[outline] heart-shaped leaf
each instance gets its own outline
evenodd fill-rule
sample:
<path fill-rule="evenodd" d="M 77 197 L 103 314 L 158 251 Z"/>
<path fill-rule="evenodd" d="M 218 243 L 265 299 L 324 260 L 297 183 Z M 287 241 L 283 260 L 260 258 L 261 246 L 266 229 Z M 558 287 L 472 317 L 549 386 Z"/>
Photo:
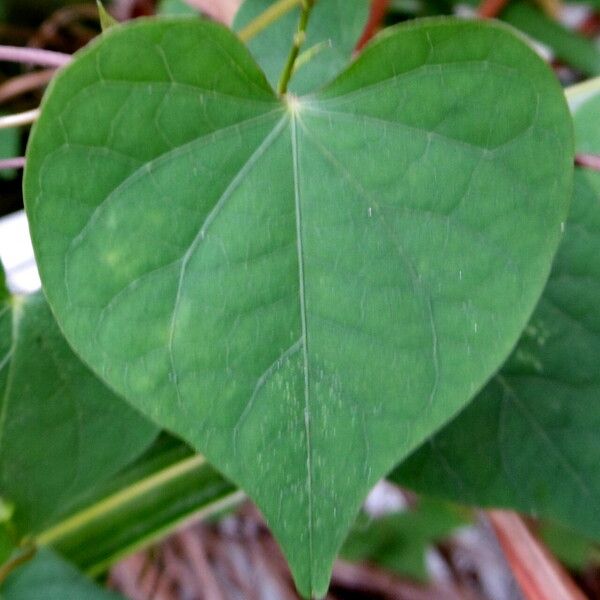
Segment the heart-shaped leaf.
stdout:
<path fill-rule="evenodd" d="M 308 26 L 304 45 L 307 61 L 300 60 L 289 87 L 290 91 L 297 94 L 306 94 L 323 85 L 341 71 L 347 64 L 366 24 L 369 11 L 369 0 L 354 0 L 350 3 L 337 0 L 319 0 L 315 5 Z M 273 24 L 261 31 L 249 41 L 248 46 L 274 88 L 284 67 L 291 42 L 296 32 L 302 3 L 298 1 L 297 6 L 281 17 Z M 244 0 L 234 20 L 234 29 L 240 31 L 256 18 L 274 5 L 276 0 Z"/>
<path fill-rule="evenodd" d="M 46 293 L 69 340 L 96 372 L 153 419 L 184 437 L 257 502 L 284 549 L 302 593 L 320 595 L 326 590 L 333 559 L 366 494 L 375 481 L 458 411 L 507 357 L 542 291 L 566 216 L 572 176 L 572 127 L 563 94 L 548 67 L 517 37 L 501 26 L 439 19 L 403 26 L 380 38 L 342 76 L 315 96 L 278 100 L 246 50 L 232 33 L 211 23 L 160 20 L 114 29 L 84 52 L 58 77 L 46 98 L 28 150 L 26 201 L 36 253 Z"/>
<path fill-rule="evenodd" d="M 65 513 L 87 489 L 105 480 L 140 455 L 157 434 L 156 428 L 103 385 L 71 351 L 61 334 L 42 295 L 38 293 L 27 298 L 13 298 L 0 303 L 0 404 L 2 415 L 0 422 L 0 500 L 14 506 L 13 524 L 19 536 L 37 532 Z"/>
<path fill-rule="evenodd" d="M 560 520 L 572 527 L 600 539 L 600 448 L 597 441 L 600 424 L 600 192 L 600 173 L 577 168 L 571 212 L 550 279 L 532 319 L 508 363 L 466 410 L 398 469 L 393 478 L 426 494 L 439 495 L 476 505 L 505 507 Z M 600 153 L 600 95 L 582 105 L 575 114 L 577 146 L 580 151 Z"/>

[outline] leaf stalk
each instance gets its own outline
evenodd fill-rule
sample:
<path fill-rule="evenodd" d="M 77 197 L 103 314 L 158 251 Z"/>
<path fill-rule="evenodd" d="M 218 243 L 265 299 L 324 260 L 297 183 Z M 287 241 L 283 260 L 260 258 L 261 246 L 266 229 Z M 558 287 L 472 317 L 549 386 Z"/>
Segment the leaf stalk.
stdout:
<path fill-rule="evenodd" d="M 306 30 L 311 12 L 316 0 L 302 0 L 302 10 L 296 34 L 294 35 L 293 44 L 285 66 L 279 81 L 277 90 L 279 95 L 282 96 L 287 92 L 289 82 L 294 71 L 295 64 L 300 52 L 300 50 L 306 39 Z"/>
<path fill-rule="evenodd" d="M 7 62 L 13 62 L 30 64 L 51 67 L 62 67 L 72 61 L 72 55 L 42 49 L 34 48 L 10 46 L 0 46 L 0 61 Z"/>

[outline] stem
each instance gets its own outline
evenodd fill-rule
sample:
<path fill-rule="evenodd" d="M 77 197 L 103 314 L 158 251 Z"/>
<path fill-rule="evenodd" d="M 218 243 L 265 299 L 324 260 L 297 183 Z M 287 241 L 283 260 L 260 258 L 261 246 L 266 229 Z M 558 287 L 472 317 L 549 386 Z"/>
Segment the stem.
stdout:
<path fill-rule="evenodd" d="M 34 123 L 38 118 L 40 114 L 40 109 L 34 109 L 26 112 L 0 117 L 0 129 L 5 129 L 17 127 Z"/>
<path fill-rule="evenodd" d="M 72 59 L 71 55 L 57 52 L 34 48 L 10 46 L 0 46 L 0 61 L 32 64 L 51 67 L 61 67 L 69 63 Z"/>
<path fill-rule="evenodd" d="M 524 595 L 527 600 L 585 600 L 585 596 L 570 578 L 564 569 L 529 529 L 521 517 L 513 512 L 497 510 L 487 511 L 487 516 L 496 535 L 507 562 Z"/>
<path fill-rule="evenodd" d="M 477 13 L 480 17 L 488 19 L 495 18 L 502 12 L 508 3 L 508 0 L 483 0 L 477 9 Z"/>
<path fill-rule="evenodd" d="M 181 476 L 205 464 L 204 456 L 196 455 L 155 474 L 140 482 L 116 493 L 99 503 L 81 511 L 55 526 L 39 534 L 35 540 L 38 545 L 49 545 L 54 543 L 59 539 L 74 532 L 89 522 L 95 520 L 129 502 L 136 497 L 142 496 L 155 490 L 168 481 Z"/>
<path fill-rule="evenodd" d="M 0 85 L 0 103 L 4 103 L 23 94 L 30 92 L 45 86 L 52 78 L 56 73 L 55 69 L 46 69 L 48 70 L 36 71 L 13 77 Z"/>
<path fill-rule="evenodd" d="M 4 159 L 0 159 L 0 171 L 4 170 L 19 169 L 24 168 L 25 164 L 25 157 L 14 157 L 16 158 Z"/>
<path fill-rule="evenodd" d="M 292 10 L 294 8 L 302 3 L 302 0 L 278 0 L 239 31 L 238 36 L 243 42 L 247 42 L 263 30 Z"/>
<path fill-rule="evenodd" d="M 576 154 L 575 159 L 575 165 L 590 169 L 596 171 L 600 171 L 600 155 L 590 154 Z"/>
<path fill-rule="evenodd" d="M 310 14 L 316 0 L 302 0 L 302 11 L 296 34 L 295 34 L 292 47 L 278 85 L 278 92 L 281 97 L 287 92 L 287 88 L 294 69 L 295 63 L 306 37 L 306 30 Z"/>

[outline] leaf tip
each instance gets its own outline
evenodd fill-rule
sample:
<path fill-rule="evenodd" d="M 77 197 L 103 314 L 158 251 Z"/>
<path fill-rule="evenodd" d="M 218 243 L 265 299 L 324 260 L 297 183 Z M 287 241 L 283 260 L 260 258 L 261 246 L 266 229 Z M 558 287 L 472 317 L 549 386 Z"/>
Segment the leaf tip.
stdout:
<path fill-rule="evenodd" d="M 103 32 L 118 24 L 118 22 L 104 7 L 101 0 L 96 0 L 99 17 L 101 28 Z"/>

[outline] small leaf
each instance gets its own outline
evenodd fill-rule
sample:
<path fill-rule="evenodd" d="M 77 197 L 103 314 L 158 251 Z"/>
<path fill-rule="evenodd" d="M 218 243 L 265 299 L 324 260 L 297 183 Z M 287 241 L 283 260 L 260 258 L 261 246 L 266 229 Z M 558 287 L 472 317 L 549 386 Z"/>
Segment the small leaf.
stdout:
<path fill-rule="evenodd" d="M 4 600 L 125 600 L 122 596 L 104 589 L 89 580 L 56 554 L 46 548 L 38 552 L 31 561 L 20 567 L 12 573 L 0 588 L 0 597 Z"/>
<path fill-rule="evenodd" d="M 21 535 L 30 534 L 51 523 L 68 509 L 86 489 L 109 477 L 138 456 L 156 436 L 156 428 L 108 390 L 74 355 L 62 337 L 41 293 L 27 298 L 14 298 L 0 309 L 0 404 L 3 416 L 0 428 L 0 497 L 15 506 L 13 521 Z"/>
<path fill-rule="evenodd" d="M 354 0 L 350 3 L 333 0 L 319 0 L 315 5 L 308 27 L 303 50 L 313 50 L 311 60 L 300 66 L 291 81 L 290 91 L 296 94 L 305 94 L 326 83 L 341 71 L 349 61 L 367 21 L 369 8 L 369 0 Z M 275 88 L 282 71 L 297 28 L 300 11 L 300 1 L 297 6 L 250 40 L 248 46 L 258 63 L 265 72 L 270 83 Z M 240 31 L 253 20 L 274 4 L 275 0 L 245 0 L 236 15 L 233 26 L 236 31 Z M 319 52 L 314 52 L 314 48 L 319 48 Z"/>
<path fill-rule="evenodd" d="M 112 27 L 118 24 L 118 22 L 104 7 L 101 0 L 96 0 L 99 16 L 100 24 L 103 32 L 107 31 Z"/>
<path fill-rule="evenodd" d="M 56 78 L 29 145 L 25 189 L 34 245 L 46 293 L 70 342 L 102 378 L 148 416 L 185 439 L 256 501 L 283 547 L 303 595 L 323 595 L 338 550 L 367 492 L 380 477 L 464 406 L 507 357 L 541 294 L 567 212 L 572 180 L 572 127 L 563 93 L 549 68 L 504 26 L 449 20 L 426 21 L 397 28 L 370 46 L 348 70 L 320 93 L 306 98 L 277 99 L 243 45 L 229 30 L 205 21 L 159 19 L 116 28 L 87 49 Z"/>
<path fill-rule="evenodd" d="M 404 463 L 394 474 L 393 479 L 427 494 L 436 495 L 471 504 L 509 508 L 543 517 L 556 519 L 585 534 L 600 539 L 600 447 L 598 443 L 600 424 L 600 266 L 600 173 L 577 168 L 571 212 L 547 287 L 524 335 L 503 370 L 456 419 Z M 575 115 L 577 147 L 582 152 L 600 153 L 600 94 L 580 106 Z"/>

